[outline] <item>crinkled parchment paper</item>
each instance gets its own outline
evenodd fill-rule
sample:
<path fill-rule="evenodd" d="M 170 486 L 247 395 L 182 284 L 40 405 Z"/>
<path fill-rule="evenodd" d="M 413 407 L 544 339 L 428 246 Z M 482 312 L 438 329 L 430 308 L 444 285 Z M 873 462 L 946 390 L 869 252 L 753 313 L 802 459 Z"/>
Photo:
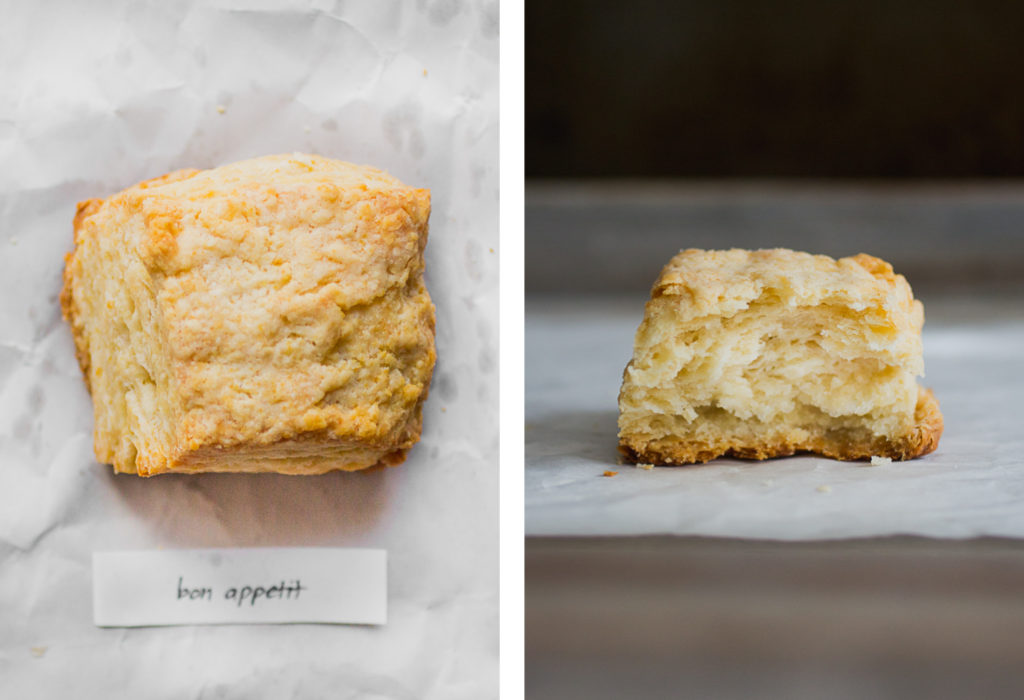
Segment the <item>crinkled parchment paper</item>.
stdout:
<path fill-rule="evenodd" d="M 1024 388 L 1024 299 L 987 300 L 983 298 L 926 301 L 924 384 L 934 389 L 945 418 L 945 433 L 936 452 L 917 460 L 873 466 L 866 462 L 840 462 L 808 455 L 757 462 L 722 458 L 699 466 L 645 469 L 617 463 L 617 397 L 623 370 L 632 353 L 632 340 L 643 313 L 643 300 L 624 304 L 580 299 L 528 306 L 526 360 L 526 529 L 528 535 L 622 535 L 667 534 L 791 540 L 835 539 L 903 534 L 956 538 L 986 535 L 1024 537 L 1024 414 L 1020 409 Z"/>
<path fill-rule="evenodd" d="M 0 694 L 4 697 L 300 697 L 485 698 L 497 693 L 497 143 L 498 11 L 496 2 L 221 2 L 30 2 L 0 5 L 0 521 Z M 437 307 L 438 363 L 426 411 L 424 437 L 403 466 L 371 473 L 299 477 L 270 475 L 118 476 L 92 459 L 91 407 L 56 300 L 76 204 L 180 167 L 209 167 L 267 153 L 310 152 L 383 168 L 409 184 L 433 189 L 427 282 Z M 316 625 L 99 629 L 92 625 L 90 556 L 94 550 L 203 547 L 320 545 L 387 548 L 389 555 L 389 625 L 382 627 Z"/>

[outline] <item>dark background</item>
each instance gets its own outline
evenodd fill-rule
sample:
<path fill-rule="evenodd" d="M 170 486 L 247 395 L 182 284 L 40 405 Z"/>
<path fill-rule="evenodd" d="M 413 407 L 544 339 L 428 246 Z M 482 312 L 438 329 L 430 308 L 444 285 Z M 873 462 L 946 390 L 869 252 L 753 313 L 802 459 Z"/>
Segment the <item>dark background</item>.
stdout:
<path fill-rule="evenodd" d="M 672 0 L 557 0 L 528 3 L 526 10 L 526 172 L 528 177 L 649 176 L 661 177 L 761 177 L 950 178 L 1024 176 L 1024 3 L 992 2 L 845 0 L 834 2 L 783 0 L 775 2 Z"/>

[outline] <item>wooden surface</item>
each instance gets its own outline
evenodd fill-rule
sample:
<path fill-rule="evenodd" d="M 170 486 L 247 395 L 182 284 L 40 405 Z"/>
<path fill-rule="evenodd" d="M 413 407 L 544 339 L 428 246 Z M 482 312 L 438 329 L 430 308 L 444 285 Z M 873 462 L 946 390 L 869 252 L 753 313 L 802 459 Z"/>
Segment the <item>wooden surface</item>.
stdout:
<path fill-rule="evenodd" d="M 529 698 L 710 697 L 735 698 L 885 698 L 1024 697 L 1024 542 L 999 539 L 957 541 L 902 538 L 802 543 L 759 542 L 692 538 L 529 538 L 526 556 L 526 685 Z"/>

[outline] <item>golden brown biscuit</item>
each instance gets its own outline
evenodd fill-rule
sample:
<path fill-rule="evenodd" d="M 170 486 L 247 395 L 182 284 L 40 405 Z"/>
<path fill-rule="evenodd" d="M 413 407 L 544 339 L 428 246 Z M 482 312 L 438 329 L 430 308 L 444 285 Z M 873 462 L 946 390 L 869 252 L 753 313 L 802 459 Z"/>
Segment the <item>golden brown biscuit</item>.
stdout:
<path fill-rule="evenodd" d="M 146 476 L 166 472 L 245 471 L 308 474 L 398 464 L 420 436 L 422 408 L 434 365 L 434 309 L 423 282 L 423 253 L 428 231 L 430 191 L 408 187 L 381 171 L 315 156 L 297 154 L 262 157 L 206 171 L 182 170 L 137 185 L 104 200 L 81 202 L 74 222 L 75 250 L 67 256 L 61 302 L 94 403 L 96 458 L 118 470 Z"/>
<path fill-rule="evenodd" d="M 619 399 L 619 449 L 629 461 L 662 464 L 684 464 L 707 461 L 723 455 L 761 459 L 809 451 L 846 461 L 881 456 L 905 460 L 933 451 L 944 428 L 936 399 L 915 382 L 924 372 L 921 341 L 923 310 L 904 278 L 883 261 L 864 254 L 840 260 L 783 249 L 723 251 L 684 250 L 672 259 L 657 280 L 636 338 L 634 356 L 625 371 Z"/>

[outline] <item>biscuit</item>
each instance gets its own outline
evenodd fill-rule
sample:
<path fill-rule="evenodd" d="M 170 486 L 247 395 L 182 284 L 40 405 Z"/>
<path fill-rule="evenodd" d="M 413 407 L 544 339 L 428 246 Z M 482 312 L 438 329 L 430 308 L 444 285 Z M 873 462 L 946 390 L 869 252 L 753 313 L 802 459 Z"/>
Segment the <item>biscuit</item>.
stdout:
<path fill-rule="evenodd" d="M 667 263 L 655 285 L 636 336 L 634 354 L 625 371 L 619 399 L 619 447 L 627 461 L 666 465 L 705 462 L 720 456 L 763 459 L 807 451 L 842 460 L 868 459 L 875 456 L 904 460 L 927 454 L 936 448 L 944 426 L 935 396 L 918 386 L 916 377 L 924 374 L 921 338 L 924 310 L 904 278 L 883 261 L 865 254 L 839 259 L 788 250 L 733 251 L 684 250 Z"/>
<path fill-rule="evenodd" d="M 430 191 L 408 187 L 382 171 L 315 156 L 297 154 L 262 157 L 204 171 L 183 170 L 141 183 L 108 198 L 80 203 L 74 221 L 74 251 L 67 256 L 61 302 L 94 405 L 96 459 L 120 471 L 146 476 L 168 472 L 238 471 L 307 474 L 399 464 L 421 435 L 422 411 L 435 362 L 434 309 L 422 278 L 430 205 Z"/>

